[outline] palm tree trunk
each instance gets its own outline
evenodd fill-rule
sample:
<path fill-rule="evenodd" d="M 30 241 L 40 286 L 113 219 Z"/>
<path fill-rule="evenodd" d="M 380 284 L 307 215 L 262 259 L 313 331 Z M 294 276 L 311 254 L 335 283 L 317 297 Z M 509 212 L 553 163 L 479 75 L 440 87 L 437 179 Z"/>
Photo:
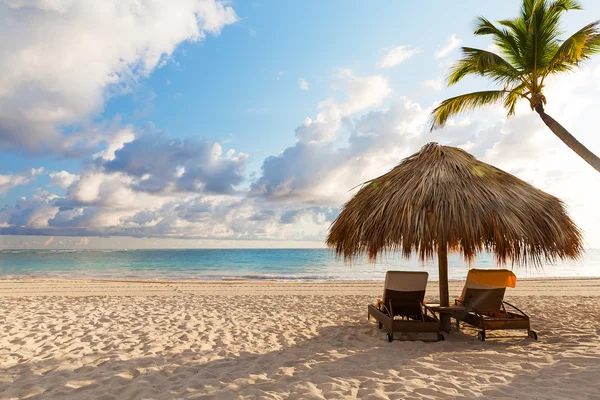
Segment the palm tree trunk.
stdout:
<path fill-rule="evenodd" d="M 591 166 L 599 172 L 600 172 L 600 158 L 597 156 L 582 144 L 561 125 L 554 119 L 544 112 L 544 109 L 542 105 L 537 105 L 535 110 L 540 116 L 543 121 L 558 138 L 560 139 L 572 150 Z"/>

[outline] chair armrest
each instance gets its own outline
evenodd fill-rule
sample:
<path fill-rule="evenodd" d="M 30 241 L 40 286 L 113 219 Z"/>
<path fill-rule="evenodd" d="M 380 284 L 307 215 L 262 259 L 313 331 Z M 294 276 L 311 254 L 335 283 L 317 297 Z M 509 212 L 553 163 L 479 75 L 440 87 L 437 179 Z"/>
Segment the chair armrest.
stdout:
<path fill-rule="evenodd" d="M 384 304 L 386 303 L 382 303 L 379 308 L 378 308 L 374 306 L 374 307 L 383 313 L 391 317 L 393 317 L 393 314 L 391 314 L 391 310 Z"/>
<path fill-rule="evenodd" d="M 465 302 L 458 299 L 455 300 L 456 305 L 460 305 L 464 307 L 466 312 L 472 312 L 476 314 L 479 318 L 483 319 L 484 317 L 481 313 L 470 304 Z"/>
<path fill-rule="evenodd" d="M 424 314 L 427 315 L 427 311 L 429 311 L 430 312 L 432 317 L 436 320 L 438 320 L 438 318 L 431 308 L 430 308 L 426 305 L 423 303 L 421 303 L 422 306 L 425 311 Z"/>
<path fill-rule="evenodd" d="M 502 299 L 502 304 L 505 305 L 507 305 L 518 312 L 522 315 L 526 317 L 529 317 L 524 312 L 515 306 L 503 300 Z"/>

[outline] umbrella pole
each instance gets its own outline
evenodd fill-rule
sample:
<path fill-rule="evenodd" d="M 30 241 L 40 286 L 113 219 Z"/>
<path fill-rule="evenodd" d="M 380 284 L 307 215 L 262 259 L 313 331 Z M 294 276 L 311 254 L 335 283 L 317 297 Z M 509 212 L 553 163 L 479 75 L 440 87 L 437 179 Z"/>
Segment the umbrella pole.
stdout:
<path fill-rule="evenodd" d="M 449 306 L 448 272 L 447 243 L 444 241 L 438 244 L 438 257 L 439 279 L 440 301 L 440 306 L 445 307 Z M 445 313 L 440 313 L 440 318 L 441 328 L 443 331 L 450 332 L 450 315 Z"/>

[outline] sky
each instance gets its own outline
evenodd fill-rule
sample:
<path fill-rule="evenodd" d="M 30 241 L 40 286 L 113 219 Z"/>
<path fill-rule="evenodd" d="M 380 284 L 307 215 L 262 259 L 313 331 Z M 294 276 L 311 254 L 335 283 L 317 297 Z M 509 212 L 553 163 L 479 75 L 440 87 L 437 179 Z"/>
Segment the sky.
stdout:
<path fill-rule="evenodd" d="M 600 175 L 569 150 L 523 102 L 508 120 L 501 106 L 474 111 L 451 120 L 444 129 L 429 132 L 429 112 L 444 99 L 464 92 L 493 88 L 489 82 L 472 77 L 448 89 L 445 79 L 449 68 L 458 58 L 460 45 L 495 50 L 489 38 L 472 36 L 474 21 L 479 14 L 495 21 L 517 15 L 519 1 L 487 2 L 465 0 L 460 2 L 332 1 L 106 0 L 99 2 L 68 0 L 0 0 L 0 169 L 0 248 L 322 247 L 329 226 L 359 184 L 386 172 L 430 141 L 457 146 L 565 201 L 568 212 L 583 231 L 586 247 L 600 249 Z M 547 81 L 547 111 L 597 155 L 600 151 L 596 112 L 600 107 L 600 55 L 573 72 Z M 569 12 L 564 19 L 565 36 L 600 18 L 600 2 L 582 1 L 585 11 Z"/>

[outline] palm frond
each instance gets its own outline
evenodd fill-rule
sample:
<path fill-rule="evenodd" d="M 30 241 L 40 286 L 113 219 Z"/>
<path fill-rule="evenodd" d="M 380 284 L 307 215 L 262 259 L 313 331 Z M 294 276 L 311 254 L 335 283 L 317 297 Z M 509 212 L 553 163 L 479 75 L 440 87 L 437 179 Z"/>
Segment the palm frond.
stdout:
<path fill-rule="evenodd" d="M 550 61 L 545 72 L 545 75 L 557 72 L 561 72 L 569 70 L 582 61 L 587 60 L 590 56 L 600 52 L 600 30 L 598 29 L 600 21 L 595 21 L 585 26 L 563 42 L 557 49 Z"/>
<path fill-rule="evenodd" d="M 495 82 L 504 85 L 522 81 L 520 72 L 500 56 L 492 52 L 473 48 L 463 47 L 461 50 L 464 57 L 460 60 L 451 68 L 448 80 L 448 85 L 453 85 L 469 74 L 474 74 L 490 78 Z"/>
<path fill-rule="evenodd" d="M 518 53 L 519 57 L 515 59 L 511 62 L 521 70 L 529 70 L 532 63 L 533 52 L 533 48 L 531 40 L 531 35 L 529 31 L 529 26 L 527 22 L 521 18 L 517 18 L 510 20 L 501 20 L 497 22 L 504 27 L 511 37 L 513 37 L 516 44 L 515 45 L 518 49 Z"/>
<path fill-rule="evenodd" d="M 560 26 L 560 21 L 563 13 L 572 10 L 581 10 L 582 8 L 579 2 L 574 0 L 556 0 L 551 2 L 547 0 L 537 0 L 536 5 L 532 13 L 529 17 L 531 36 L 530 38 L 532 43 L 534 55 L 534 69 L 533 73 L 538 76 L 542 75 L 552 61 L 561 44 L 560 36 L 563 33 Z"/>
<path fill-rule="evenodd" d="M 431 130 L 443 127 L 449 118 L 479 107 L 493 104 L 498 102 L 504 98 L 508 93 L 508 91 L 502 90 L 493 90 L 491 91 L 485 91 L 475 92 L 458 96 L 445 100 L 432 111 L 432 121 Z"/>
<path fill-rule="evenodd" d="M 515 114 L 515 110 L 517 102 L 522 99 L 527 97 L 525 93 L 524 93 L 527 88 L 526 84 L 521 84 L 508 92 L 504 100 L 504 106 L 507 111 L 507 118 Z"/>
<path fill-rule="evenodd" d="M 575 0 L 554 0 L 548 7 L 548 12 L 555 13 L 561 13 L 565 11 L 574 10 L 584 10 L 579 1 Z"/>
<path fill-rule="evenodd" d="M 521 17 L 523 17 L 526 19 L 527 16 L 532 15 L 539 6 L 541 2 L 545 1 L 543 0 L 523 0 L 523 2 L 521 8 Z"/>
<path fill-rule="evenodd" d="M 493 23 L 485 18 L 481 16 L 477 18 L 474 33 L 476 35 L 491 35 L 494 42 L 509 59 L 510 62 L 514 64 L 519 64 L 521 58 L 520 49 L 515 37 L 506 29 L 496 27 Z"/>

